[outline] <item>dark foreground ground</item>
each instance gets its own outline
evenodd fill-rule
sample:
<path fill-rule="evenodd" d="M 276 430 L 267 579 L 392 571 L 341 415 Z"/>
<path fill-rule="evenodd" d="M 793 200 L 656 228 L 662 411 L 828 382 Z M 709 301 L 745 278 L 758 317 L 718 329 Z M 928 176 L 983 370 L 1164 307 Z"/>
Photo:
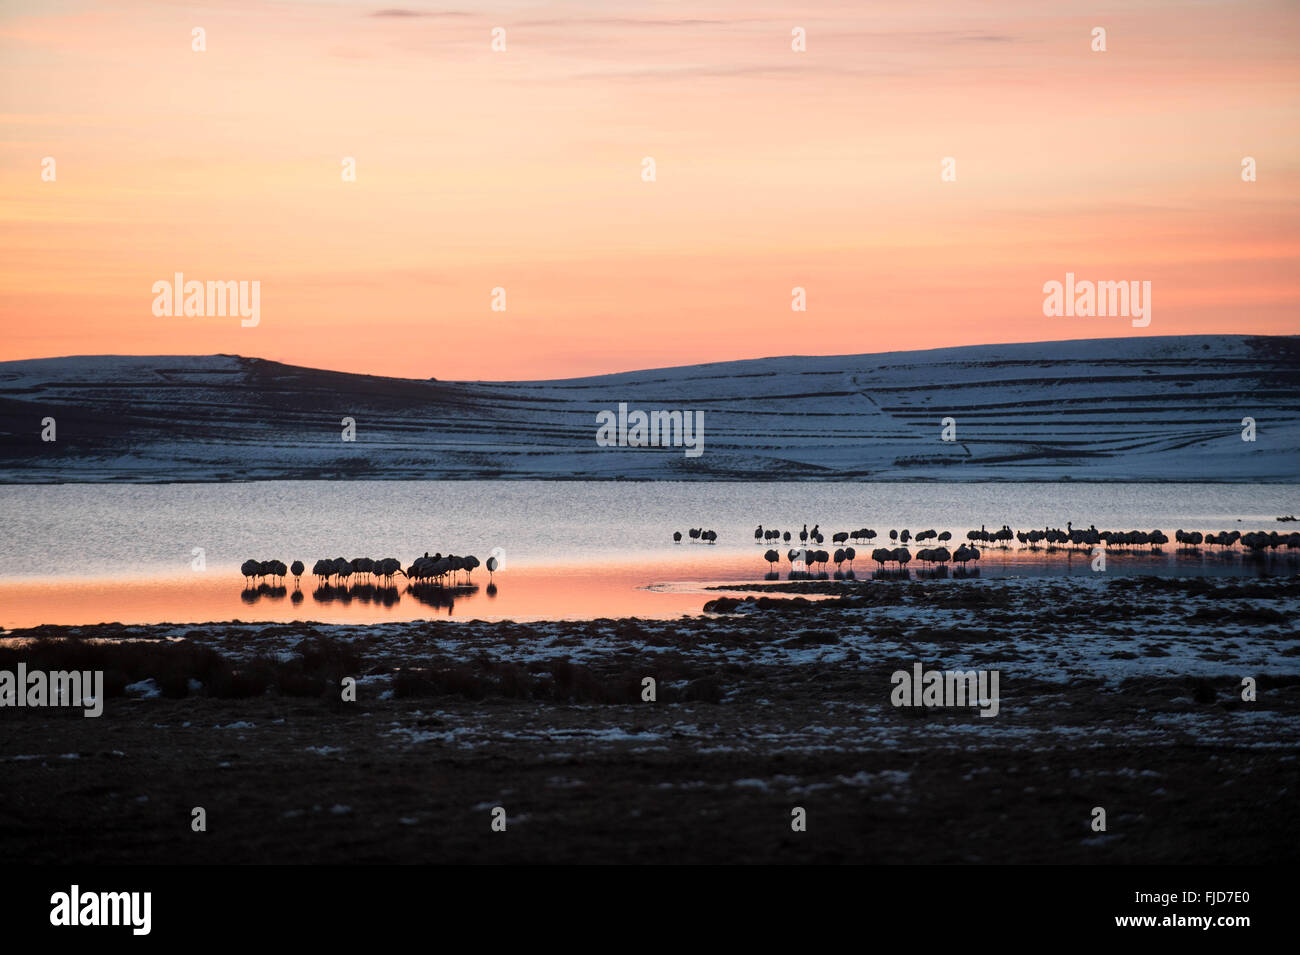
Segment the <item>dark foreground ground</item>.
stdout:
<path fill-rule="evenodd" d="M 98 720 L 67 710 L 0 709 L 0 846 L 10 862 L 544 862 L 1225 863 L 1294 862 L 1300 854 L 1300 636 L 1294 623 L 1300 580 L 1057 580 L 823 585 L 847 598 L 819 605 L 776 593 L 732 613 L 671 621 L 608 620 L 554 624 L 437 623 L 366 626 L 210 624 L 191 626 L 52 628 L 15 634 L 0 652 L 0 668 L 93 666 L 107 670 L 108 700 Z M 928 668 L 1000 670 L 1000 713 L 987 719 L 972 709 L 894 708 L 889 674 L 918 660 Z M 358 676 L 357 703 L 343 703 L 336 688 L 342 676 Z M 641 701 L 641 679 L 657 680 L 657 702 Z M 1257 680 L 1257 701 L 1241 701 L 1242 678 Z M 807 832 L 791 831 L 793 808 L 807 810 Z M 206 809 L 207 832 L 191 831 L 193 808 Z M 506 832 L 490 829 L 495 806 L 507 810 Z M 1107 831 L 1091 829 L 1094 806 L 1106 809 Z"/>

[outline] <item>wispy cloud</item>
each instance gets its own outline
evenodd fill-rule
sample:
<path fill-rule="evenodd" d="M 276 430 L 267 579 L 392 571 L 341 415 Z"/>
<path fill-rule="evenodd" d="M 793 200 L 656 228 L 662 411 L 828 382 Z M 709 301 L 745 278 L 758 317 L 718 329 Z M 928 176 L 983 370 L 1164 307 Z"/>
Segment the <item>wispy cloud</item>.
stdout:
<path fill-rule="evenodd" d="M 735 20 L 687 18 L 665 18 L 661 19 L 628 17 L 564 17 L 522 21 L 517 25 L 534 27 L 539 26 L 556 26 L 567 27 L 585 25 L 592 25 L 618 27 L 626 26 L 645 27 L 667 27 L 728 25 L 747 21 Z"/>
<path fill-rule="evenodd" d="M 463 11 L 420 11 L 401 8 L 388 8 L 372 12 L 367 16 L 381 18 L 447 18 L 470 17 L 475 14 Z"/>

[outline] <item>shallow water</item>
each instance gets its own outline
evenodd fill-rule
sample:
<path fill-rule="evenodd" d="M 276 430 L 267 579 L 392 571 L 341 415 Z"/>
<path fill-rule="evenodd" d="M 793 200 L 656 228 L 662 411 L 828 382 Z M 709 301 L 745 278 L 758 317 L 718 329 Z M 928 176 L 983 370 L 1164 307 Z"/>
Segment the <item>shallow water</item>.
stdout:
<path fill-rule="evenodd" d="M 1298 485 L 1118 484 L 755 484 L 751 483 L 434 481 L 426 482 L 270 482 L 237 484 L 0 486 L 0 627 L 63 623 L 310 619 L 352 623 L 437 617 L 496 619 L 584 618 L 629 615 L 669 617 L 700 611 L 709 582 L 762 579 L 769 569 L 761 555 L 771 545 L 784 554 L 790 545 L 754 544 L 755 524 L 795 531 L 819 522 L 829 551 L 833 532 L 871 526 L 879 533 L 874 546 L 887 545 L 889 528 L 950 530 L 958 543 L 973 526 L 1064 527 L 1067 521 L 1111 529 L 1265 530 L 1290 531 L 1298 526 L 1274 518 L 1300 510 Z M 405 564 L 426 551 L 486 556 L 496 547 L 504 556 L 491 593 L 484 567 L 473 573 L 474 588 L 443 594 L 425 603 L 399 577 L 396 591 L 319 591 L 308 574 L 296 599 L 292 578 L 284 589 L 247 590 L 237 568 L 246 558 L 314 561 L 318 557 L 396 556 Z M 1209 574 L 1295 573 L 1300 562 L 1282 552 L 1260 563 L 1233 553 L 1180 554 L 1171 545 L 1162 553 L 1108 554 L 1108 573 Z M 1086 554 L 985 548 L 979 571 L 983 577 L 1092 573 Z M 672 543 L 671 532 L 695 526 L 717 530 L 718 544 Z M 859 544 L 858 577 L 870 575 L 870 544 Z M 193 570 L 196 547 L 202 551 L 203 570 Z"/>

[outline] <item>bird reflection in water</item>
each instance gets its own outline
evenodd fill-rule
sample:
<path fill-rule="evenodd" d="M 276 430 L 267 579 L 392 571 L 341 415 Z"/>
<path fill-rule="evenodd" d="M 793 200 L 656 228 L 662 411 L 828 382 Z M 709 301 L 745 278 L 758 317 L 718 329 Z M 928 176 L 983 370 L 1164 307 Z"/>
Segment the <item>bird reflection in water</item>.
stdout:
<path fill-rule="evenodd" d="M 450 586 L 443 586 L 438 584 L 418 583 L 411 583 L 406 588 L 406 592 L 415 598 L 419 603 L 436 608 L 448 608 L 449 615 L 453 610 L 456 599 L 471 596 L 479 591 L 478 585 L 467 583 Z"/>
<path fill-rule="evenodd" d="M 322 603 L 340 603 L 346 605 L 356 601 L 365 604 L 375 604 L 387 607 L 395 606 L 400 600 L 399 590 L 394 586 L 380 586 L 372 584 L 340 585 L 331 585 L 325 584 L 316 587 L 312 592 L 313 600 Z"/>
<path fill-rule="evenodd" d="M 287 595 L 287 588 L 283 585 L 271 585 L 263 583 L 255 587 L 246 587 L 241 592 L 241 600 L 245 603 L 251 605 L 265 598 L 273 600 L 284 599 Z"/>

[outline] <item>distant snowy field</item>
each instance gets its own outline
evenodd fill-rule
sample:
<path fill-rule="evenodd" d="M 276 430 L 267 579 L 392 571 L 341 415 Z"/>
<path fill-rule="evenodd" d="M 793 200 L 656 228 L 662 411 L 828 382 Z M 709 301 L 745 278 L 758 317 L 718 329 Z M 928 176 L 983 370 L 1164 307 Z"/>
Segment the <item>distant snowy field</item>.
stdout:
<path fill-rule="evenodd" d="M 237 356 L 161 357 L 92 356 L 0 362 L 0 483 L 217 481 L 306 478 L 470 478 L 727 480 L 1143 481 L 1290 482 L 1300 479 L 1300 337 L 1179 336 L 980 346 L 856 356 L 768 358 L 544 382 L 451 382 L 397 379 L 314 370 Z M 703 454 L 692 458 L 677 448 L 599 447 L 596 416 L 622 403 L 631 411 L 703 411 Z M 344 417 L 355 419 L 355 442 L 341 440 Z M 56 441 L 41 441 L 45 418 L 55 419 Z M 1243 441 L 1243 418 L 1255 420 L 1256 441 Z M 945 417 L 955 421 L 955 441 L 941 441 Z"/>

